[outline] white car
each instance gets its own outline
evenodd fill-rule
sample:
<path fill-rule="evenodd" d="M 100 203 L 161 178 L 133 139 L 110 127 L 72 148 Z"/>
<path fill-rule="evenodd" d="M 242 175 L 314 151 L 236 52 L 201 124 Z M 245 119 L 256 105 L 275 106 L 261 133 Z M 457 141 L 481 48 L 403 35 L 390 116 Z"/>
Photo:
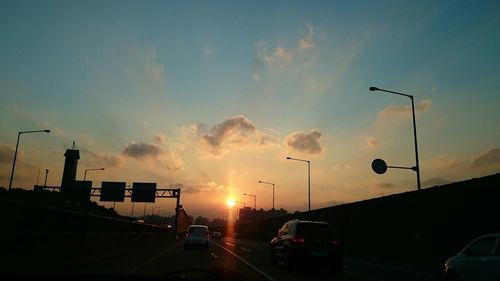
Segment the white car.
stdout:
<path fill-rule="evenodd" d="M 448 259 L 445 264 L 445 276 L 447 280 L 454 280 L 467 281 L 471 280 L 478 281 L 496 281 L 500 280 L 500 233 L 496 233 L 494 234 L 485 235 L 475 239 L 456 255 Z"/>
<path fill-rule="evenodd" d="M 207 249 L 208 251 L 209 247 L 209 231 L 207 226 L 205 225 L 190 225 L 187 230 L 186 232 L 184 244 L 184 248 L 186 249 L 190 247 L 203 247 Z"/>

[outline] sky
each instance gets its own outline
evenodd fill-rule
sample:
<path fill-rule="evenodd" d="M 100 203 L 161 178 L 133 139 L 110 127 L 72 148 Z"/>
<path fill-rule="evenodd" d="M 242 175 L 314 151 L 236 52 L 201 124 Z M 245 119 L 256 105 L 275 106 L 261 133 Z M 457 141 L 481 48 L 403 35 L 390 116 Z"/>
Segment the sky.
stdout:
<path fill-rule="evenodd" d="M 416 173 L 410 170 L 390 169 L 383 176 L 372 172 L 371 161 L 377 158 L 385 159 L 388 165 L 410 167 L 415 166 L 415 157 L 410 98 L 367 89 L 371 86 L 414 95 L 420 172 L 423 188 L 479 177 L 500 172 L 500 1 L 109 1 L 1 1 L 0 8 L 0 186 L 8 187 L 18 131 L 51 129 L 51 133 L 21 134 L 13 186 L 31 190 L 36 183 L 43 184 L 47 168 L 47 185 L 60 187 L 64 162 L 64 153 L 73 143 L 80 152 L 77 179 L 83 179 L 85 169 L 106 168 L 102 171 L 89 171 L 86 178 L 99 188 L 102 181 L 155 182 L 159 188 L 181 188 L 181 203 L 191 216 L 223 217 L 228 208 L 225 204 L 228 197 L 252 207 L 254 198 L 243 193 L 256 195 L 257 208 L 270 209 L 272 205 L 272 186 L 258 181 L 275 183 L 275 209 L 306 211 L 308 203 L 308 163 L 285 159 L 291 157 L 311 161 L 311 209 L 416 190 Z M 173 215 L 175 202 L 171 199 L 157 199 L 155 204 L 136 203 L 134 216 L 151 212 Z M 119 214 L 130 215 L 132 205 L 128 200 L 115 206 Z"/>

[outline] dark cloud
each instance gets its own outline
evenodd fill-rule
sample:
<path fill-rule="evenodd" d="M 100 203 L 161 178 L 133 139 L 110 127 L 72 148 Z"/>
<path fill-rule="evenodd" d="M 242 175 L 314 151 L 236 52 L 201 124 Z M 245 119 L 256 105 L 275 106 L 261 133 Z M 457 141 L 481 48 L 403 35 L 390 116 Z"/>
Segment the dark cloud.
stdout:
<path fill-rule="evenodd" d="M 320 138 L 322 134 L 316 129 L 312 129 L 309 134 L 302 132 L 295 132 L 290 134 L 285 138 L 284 142 L 287 147 L 292 149 L 293 151 L 312 154 L 318 154 L 322 153 L 323 149 L 320 143 Z"/>
<path fill-rule="evenodd" d="M 154 144 L 149 144 L 141 142 L 137 143 L 135 142 L 131 142 L 122 151 L 123 155 L 134 158 L 138 159 L 146 157 L 155 157 L 161 154 L 162 152 L 161 148 Z"/>
<path fill-rule="evenodd" d="M 225 120 L 221 123 L 214 125 L 208 133 L 204 124 L 197 124 L 191 127 L 195 131 L 201 136 L 201 141 L 208 152 L 217 156 L 229 151 L 235 148 L 264 146 L 270 144 L 273 140 L 272 136 L 259 132 L 254 124 L 244 116 L 238 115 Z"/>
<path fill-rule="evenodd" d="M 82 149 L 81 150 L 80 150 L 83 154 L 89 158 L 85 162 L 102 167 L 110 168 L 119 166 L 121 164 L 121 160 L 120 157 L 113 155 L 102 153 L 98 153 L 90 150 Z"/>
<path fill-rule="evenodd" d="M 0 164 L 6 163 L 10 163 L 13 161 L 14 151 L 13 149 L 8 146 L 1 144 L 0 145 Z"/>
<path fill-rule="evenodd" d="M 429 187 L 442 185 L 449 184 L 450 182 L 450 181 L 440 177 L 433 177 L 435 178 L 430 178 L 423 181 L 422 184 L 424 186 Z"/>
<path fill-rule="evenodd" d="M 488 151 L 480 154 L 474 157 L 473 158 L 472 163 L 472 167 L 474 168 L 489 167 L 500 164 L 500 149 L 497 148 L 493 148 Z"/>

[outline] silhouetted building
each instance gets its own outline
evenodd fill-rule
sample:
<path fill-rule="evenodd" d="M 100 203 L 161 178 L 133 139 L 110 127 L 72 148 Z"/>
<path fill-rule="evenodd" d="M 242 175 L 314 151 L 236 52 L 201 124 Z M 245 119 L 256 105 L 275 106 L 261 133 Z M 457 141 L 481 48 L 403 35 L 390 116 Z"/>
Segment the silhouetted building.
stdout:
<path fill-rule="evenodd" d="M 77 172 L 78 160 L 80 159 L 79 150 L 71 149 L 67 149 L 64 155 L 65 157 L 65 161 L 62 180 L 61 186 L 61 190 L 63 190 L 67 187 L 72 185 L 76 179 Z"/>

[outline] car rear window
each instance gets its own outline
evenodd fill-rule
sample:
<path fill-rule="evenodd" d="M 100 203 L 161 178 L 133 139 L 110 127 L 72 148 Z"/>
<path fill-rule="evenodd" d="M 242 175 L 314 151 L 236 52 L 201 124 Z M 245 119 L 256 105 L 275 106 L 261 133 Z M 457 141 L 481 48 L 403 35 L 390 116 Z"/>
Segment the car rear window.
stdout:
<path fill-rule="evenodd" d="M 190 228 L 189 229 L 189 233 L 206 233 L 208 232 L 206 228 L 202 227 L 192 227 Z"/>
<path fill-rule="evenodd" d="M 337 239 L 336 233 L 335 232 L 332 226 L 327 224 L 311 223 L 299 223 L 297 226 L 297 236 L 304 237 L 319 237 L 326 238 Z"/>

